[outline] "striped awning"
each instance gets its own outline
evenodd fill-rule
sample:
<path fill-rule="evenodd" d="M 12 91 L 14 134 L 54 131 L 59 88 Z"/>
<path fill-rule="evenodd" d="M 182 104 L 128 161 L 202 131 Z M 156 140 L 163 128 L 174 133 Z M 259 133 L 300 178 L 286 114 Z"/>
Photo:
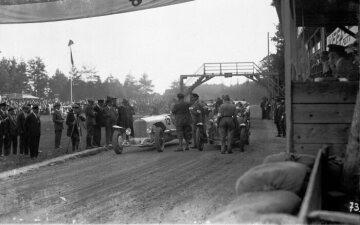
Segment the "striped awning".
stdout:
<path fill-rule="evenodd" d="M 132 5 L 133 0 L 0 0 L 0 24 L 23 23 L 28 23 L 45 22 L 67 20 L 94 17 L 115 14 L 148 9 L 170 5 L 187 2 L 193 0 L 136 0 Z M 136 6 L 133 5 L 139 4 Z"/>

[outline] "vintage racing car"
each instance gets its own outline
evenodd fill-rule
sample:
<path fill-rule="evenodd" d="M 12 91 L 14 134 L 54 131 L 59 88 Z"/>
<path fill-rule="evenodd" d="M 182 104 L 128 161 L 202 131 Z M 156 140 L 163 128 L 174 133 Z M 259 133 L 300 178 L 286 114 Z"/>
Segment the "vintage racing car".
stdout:
<path fill-rule="evenodd" d="M 172 116 L 169 114 L 163 114 L 161 115 L 149 116 L 138 119 L 135 120 L 133 124 L 134 130 L 134 137 L 130 136 L 131 134 L 131 129 L 122 127 L 115 125 L 113 126 L 114 132 L 112 138 L 112 142 L 113 148 L 116 154 L 121 154 L 125 146 L 133 146 L 144 147 L 155 146 L 158 152 L 163 152 L 166 143 L 177 138 L 175 125 Z"/>
<path fill-rule="evenodd" d="M 248 102 L 244 101 L 233 101 L 237 109 L 236 118 L 233 119 L 236 124 L 236 126 L 233 137 L 233 145 L 239 147 L 241 151 L 244 151 L 244 146 L 249 144 L 250 130 L 250 107 Z M 218 120 L 217 115 L 213 115 L 209 120 L 207 127 L 206 134 L 207 132 L 208 141 L 210 144 L 221 145 L 221 141 L 219 136 L 218 127 Z"/>

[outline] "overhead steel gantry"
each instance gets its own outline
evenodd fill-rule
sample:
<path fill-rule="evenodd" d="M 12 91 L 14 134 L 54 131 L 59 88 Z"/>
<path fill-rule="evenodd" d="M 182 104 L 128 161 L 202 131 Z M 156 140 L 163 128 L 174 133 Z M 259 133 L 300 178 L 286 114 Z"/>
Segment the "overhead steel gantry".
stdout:
<path fill-rule="evenodd" d="M 227 62 L 225 63 L 204 63 L 200 69 L 194 74 L 190 75 L 180 75 L 180 90 L 185 96 L 190 94 L 197 87 L 214 77 L 224 77 L 243 76 L 256 82 L 262 86 L 266 88 L 271 96 L 284 96 L 284 88 L 279 85 L 279 74 L 272 72 L 266 72 L 262 70 L 253 62 Z M 191 85 L 185 86 L 184 80 L 191 77 L 197 78 L 195 82 Z"/>

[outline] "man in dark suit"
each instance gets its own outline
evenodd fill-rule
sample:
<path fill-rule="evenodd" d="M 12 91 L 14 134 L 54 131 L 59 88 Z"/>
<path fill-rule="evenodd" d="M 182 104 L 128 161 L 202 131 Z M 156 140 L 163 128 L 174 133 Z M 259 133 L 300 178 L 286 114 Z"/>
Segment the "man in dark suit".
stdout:
<path fill-rule="evenodd" d="M 98 102 L 94 107 L 94 111 L 96 112 L 94 130 L 94 145 L 99 146 L 97 147 L 101 146 L 101 127 L 105 126 L 104 125 L 103 110 L 104 104 L 104 100 L 98 100 Z"/>
<path fill-rule="evenodd" d="M 94 127 L 96 124 L 96 119 L 95 121 L 96 113 L 94 109 L 94 100 L 92 99 L 88 99 L 88 104 L 85 109 L 86 121 L 86 127 L 87 131 L 86 140 L 86 149 L 89 149 L 94 147 Z"/>
<path fill-rule="evenodd" d="M 72 105 L 72 108 L 67 115 L 66 119 L 66 123 L 68 126 L 67 132 L 67 136 L 71 138 L 72 146 L 72 151 L 76 151 L 79 150 L 79 146 L 81 148 L 80 142 L 82 134 L 82 131 L 80 123 L 86 120 L 85 114 L 81 114 L 81 109 L 79 104 L 76 103 Z"/>
<path fill-rule="evenodd" d="M 10 151 L 11 145 L 12 147 L 12 152 L 15 156 L 17 153 L 17 146 L 18 128 L 17 121 L 15 113 L 15 109 L 12 107 L 11 106 L 8 110 L 8 118 L 6 127 L 7 127 L 8 138 L 9 138 L 7 150 L 8 148 Z"/>
<path fill-rule="evenodd" d="M 58 102 L 54 104 L 54 110 L 53 117 L 52 117 L 54 125 L 55 133 L 55 149 L 57 149 L 61 148 L 60 143 L 61 142 L 62 130 L 64 129 L 63 125 L 64 119 L 60 110 L 61 104 Z"/>
<path fill-rule="evenodd" d="M 23 105 L 22 108 L 17 117 L 18 132 L 20 137 L 20 154 L 24 154 L 27 155 L 29 154 L 28 137 L 26 136 L 25 129 L 25 122 L 26 118 L 31 111 L 31 105 L 29 104 L 27 105 Z"/>
<path fill-rule="evenodd" d="M 6 120 L 7 122 L 6 104 L 5 102 L 4 102 L 0 104 L 0 157 L 7 155 L 8 155 L 7 150 L 7 141 L 8 141 L 7 137 Z M 4 148 L 4 152 L 3 150 Z"/>
<path fill-rule="evenodd" d="M 39 145 L 41 133 L 41 122 L 39 116 L 39 106 L 35 104 L 32 108 L 32 112 L 26 117 L 25 124 L 25 130 L 29 140 L 30 158 L 34 159 L 38 157 L 39 151 Z"/>
<path fill-rule="evenodd" d="M 109 100 L 106 100 L 106 105 L 104 108 L 103 113 L 105 121 L 105 126 L 106 140 L 106 144 L 107 146 L 111 146 L 113 128 L 111 127 L 116 124 L 117 120 L 118 112 L 116 111 L 118 110 L 113 107 L 113 102 L 111 99 L 107 99 Z"/>

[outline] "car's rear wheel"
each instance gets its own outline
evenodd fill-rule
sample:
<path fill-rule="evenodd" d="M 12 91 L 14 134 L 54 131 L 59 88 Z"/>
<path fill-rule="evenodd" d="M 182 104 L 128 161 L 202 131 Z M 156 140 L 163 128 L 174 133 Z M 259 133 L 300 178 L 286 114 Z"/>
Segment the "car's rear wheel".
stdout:
<path fill-rule="evenodd" d="M 164 133 L 161 127 L 156 127 L 155 130 L 154 138 L 155 146 L 156 150 L 159 152 L 163 152 L 165 147 Z"/>
<path fill-rule="evenodd" d="M 123 132 L 119 130 L 115 130 L 113 133 L 112 140 L 112 145 L 114 150 L 116 154 L 121 154 L 123 150 L 124 144 L 124 134 Z"/>

